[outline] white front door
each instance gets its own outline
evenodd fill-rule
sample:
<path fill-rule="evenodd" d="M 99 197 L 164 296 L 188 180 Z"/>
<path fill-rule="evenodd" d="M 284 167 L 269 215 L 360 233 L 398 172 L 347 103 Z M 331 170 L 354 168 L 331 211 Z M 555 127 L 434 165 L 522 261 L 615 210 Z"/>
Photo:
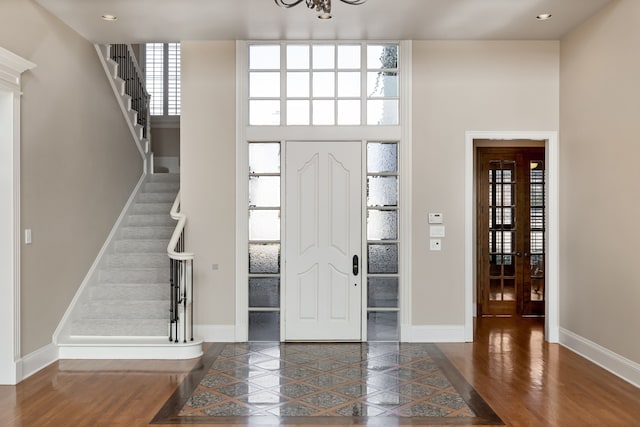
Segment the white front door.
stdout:
<path fill-rule="evenodd" d="M 361 246 L 362 203 L 361 198 L 361 142 L 287 142 L 286 147 L 285 189 L 286 193 L 285 218 L 285 340 L 361 340 L 362 283 Z"/>

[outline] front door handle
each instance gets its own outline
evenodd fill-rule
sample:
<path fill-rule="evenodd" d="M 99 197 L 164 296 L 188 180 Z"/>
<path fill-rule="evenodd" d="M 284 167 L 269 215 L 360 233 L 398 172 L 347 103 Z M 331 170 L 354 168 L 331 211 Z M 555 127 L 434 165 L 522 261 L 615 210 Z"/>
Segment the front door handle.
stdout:
<path fill-rule="evenodd" d="M 359 274 L 359 259 L 357 255 L 354 255 L 352 260 L 353 262 L 352 268 L 353 270 L 353 275 L 356 276 Z"/>

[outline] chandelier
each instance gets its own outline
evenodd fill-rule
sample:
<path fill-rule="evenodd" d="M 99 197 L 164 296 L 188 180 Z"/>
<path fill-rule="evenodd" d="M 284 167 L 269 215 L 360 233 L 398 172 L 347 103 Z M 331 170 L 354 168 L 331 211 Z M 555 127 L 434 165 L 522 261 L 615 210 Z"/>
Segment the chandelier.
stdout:
<path fill-rule="evenodd" d="M 332 19 L 331 10 L 331 0 L 274 0 L 277 5 L 284 8 L 290 8 L 296 6 L 304 1 L 308 8 L 314 10 L 319 13 L 318 16 L 319 19 Z M 362 4 L 368 0 L 339 0 L 344 3 L 353 5 L 357 5 Z"/>

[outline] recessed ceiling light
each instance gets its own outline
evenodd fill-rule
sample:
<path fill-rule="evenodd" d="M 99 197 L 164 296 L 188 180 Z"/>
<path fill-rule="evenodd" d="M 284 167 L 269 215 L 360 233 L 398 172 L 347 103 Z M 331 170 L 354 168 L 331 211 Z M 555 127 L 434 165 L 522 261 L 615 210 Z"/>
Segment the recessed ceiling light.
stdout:
<path fill-rule="evenodd" d="M 541 14 L 536 16 L 536 20 L 537 19 L 542 21 L 550 19 L 552 16 L 552 14 L 548 13 L 544 13 L 546 14 Z"/>
<path fill-rule="evenodd" d="M 115 21 L 118 19 L 117 16 L 109 14 L 105 14 L 101 16 L 101 20 L 102 19 L 106 21 Z"/>

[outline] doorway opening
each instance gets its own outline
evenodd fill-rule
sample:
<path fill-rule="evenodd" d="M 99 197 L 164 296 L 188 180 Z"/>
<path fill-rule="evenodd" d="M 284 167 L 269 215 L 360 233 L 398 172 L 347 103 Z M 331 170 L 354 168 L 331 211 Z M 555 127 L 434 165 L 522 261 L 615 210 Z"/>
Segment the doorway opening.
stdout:
<path fill-rule="evenodd" d="M 491 142 L 477 141 L 476 148 L 476 290 L 477 314 L 481 317 L 545 316 L 545 228 L 546 220 L 545 175 L 545 159 L 544 146 L 510 147 L 493 147 L 485 146 Z"/>

